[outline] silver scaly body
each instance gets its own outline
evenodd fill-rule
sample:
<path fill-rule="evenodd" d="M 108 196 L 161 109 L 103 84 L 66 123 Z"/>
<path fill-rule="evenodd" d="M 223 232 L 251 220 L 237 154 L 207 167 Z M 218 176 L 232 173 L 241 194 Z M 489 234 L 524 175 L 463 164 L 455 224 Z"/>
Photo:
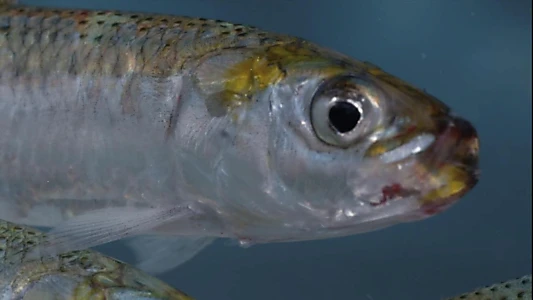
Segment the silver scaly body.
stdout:
<path fill-rule="evenodd" d="M 198 18 L 102 11 L 59 10 L 19 6 L 0 0 L 0 218 L 23 224 L 53 227 L 49 242 L 39 251 L 50 254 L 86 248 L 130 236 L 147 235 L 131 244 L 146 270 L 161 271 L 185 262 L 217 237 L 231 238 L 247 244 L 318 239 L 349 235 L 428 217 L 446 209 L 476 184 L 478 172 L 478 143 L 476 131 L 469 122 L 452 114 L 447 106 L 435 98 L 368 63 L 364 63 L 297 38 L 265 32 L 252 27 Z M 154 255 L 152 249 L 163 251 Z M 169 264 L 168 256 L 176 260 Z"/>

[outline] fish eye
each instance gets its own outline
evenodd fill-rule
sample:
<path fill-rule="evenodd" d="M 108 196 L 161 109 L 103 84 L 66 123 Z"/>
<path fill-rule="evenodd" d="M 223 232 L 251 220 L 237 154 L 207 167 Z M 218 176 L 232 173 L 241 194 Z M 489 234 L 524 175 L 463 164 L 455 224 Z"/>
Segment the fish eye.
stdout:
<path fill-rule="evenodd" d="M 360 124 L 363 121 L 365 114 L 365 100 L 364 93 L 359 89 L 353 77 L 342 77 L 329 80 L 321 84 L 313 97 L 311 104 L 311 122 L 316 135 L 323 142 L 330 145 L 342 147 L 347 147 L 354 142 L 361 133 Z"/>
<path fill-rule="evenodd" d="M 352 131 L 356 127 L 360 120 L 362 116 L 362 110 L 361 106 L 356 103 L 352 101 L 346 100 L 341 100 L 339 101 L 335 101 L 329 109 L 328 118 L 331 127 L 335 130 L 340 134 L 344 134 Z"/>

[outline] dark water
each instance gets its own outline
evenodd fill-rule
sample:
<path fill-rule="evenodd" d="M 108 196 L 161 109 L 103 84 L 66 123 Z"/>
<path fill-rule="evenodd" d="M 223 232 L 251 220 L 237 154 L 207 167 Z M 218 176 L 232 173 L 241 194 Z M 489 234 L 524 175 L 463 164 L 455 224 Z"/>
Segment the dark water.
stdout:
<path fill-rule="evenodd" d="M 253 25 L 274 31 L 300 36 L 363 60 L 371 61 L 392 73 L 426 89 L 449 104 L 460 114 L 468 118 L 477 126 L 481 141 L 482 178 L 477 188 L 446 213 L 422 222 L 401 225 L 375 232 L 346 238 L 321 241 L 259 246 L 243 249 L 220 242 L 172 273 L 163 275 L 162 279 L 200 299 L 235 300 L 298 299 L 349 299 L 353 300 L 440 299 L 486 284 L 530 273 L 532 260 L 531 123 L 532 96 L 531 81 L 531 1 L 522 0 L 478 0 L 460 1 L 438 0 L 325 1 L 293 0 L 76 0 L 27 0 L 22 3 L 69 7 L 137 10 L 214 18 Z M 110 254 L 121 255 L 115 248 Z"/>

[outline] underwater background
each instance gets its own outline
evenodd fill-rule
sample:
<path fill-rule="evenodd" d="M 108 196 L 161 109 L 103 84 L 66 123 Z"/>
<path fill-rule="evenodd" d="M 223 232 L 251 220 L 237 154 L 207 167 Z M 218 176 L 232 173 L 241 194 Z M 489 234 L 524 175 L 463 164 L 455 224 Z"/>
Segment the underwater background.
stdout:
<path fill-rule="evenodd" d="M 361 0 L 357 1 L 271 0 L 21 0 L 22 4 L 60 7 L 129 10 L 213 18 L 252 25 L 271 31 L 299 36 L 359 59 L 369 61 L 397 76 L 428 91 L 448 104 L 460 115 L 473 122 L 480 136 L 481 178 L 477 187 L 449 210 L 427 220 L 400 225 L 369 233 L 343 238 L 306 242 L 260 245 L 245 249 L 223 241 L 219 241 L 179 268 L 159 277 L 197 299 L 238 300 L 305 299 L 396 300 L 437 299 L 462 293 L 477 287 L 531 273 L 532 255 L 532 239 L 531 138 L 532 132 L 531 1 L 521 0 Z M 98 247 L 107 254 L 126 261 L 132 258 L 120 242 Z"/>

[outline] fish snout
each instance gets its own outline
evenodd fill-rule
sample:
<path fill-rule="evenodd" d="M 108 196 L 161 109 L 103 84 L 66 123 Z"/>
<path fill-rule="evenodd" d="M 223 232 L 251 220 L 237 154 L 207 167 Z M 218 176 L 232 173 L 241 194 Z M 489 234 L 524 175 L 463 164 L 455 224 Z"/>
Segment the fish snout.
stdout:
<path fill-rule="evenodd" d="M 422 211 L 426 214 L 434 214 L 446 208 L 454 203 L 472 189 L 477 183 L 479 179 L 479 140 L 477 132 L 474 126 L 468 121 L 459 117 L 448 117 L 439 124 L 435 141 L 431 147 L 425 152 L 421 158 L 425 176 L 428 176 L 430 189 L 425 192 L 421 199 Z"/>

